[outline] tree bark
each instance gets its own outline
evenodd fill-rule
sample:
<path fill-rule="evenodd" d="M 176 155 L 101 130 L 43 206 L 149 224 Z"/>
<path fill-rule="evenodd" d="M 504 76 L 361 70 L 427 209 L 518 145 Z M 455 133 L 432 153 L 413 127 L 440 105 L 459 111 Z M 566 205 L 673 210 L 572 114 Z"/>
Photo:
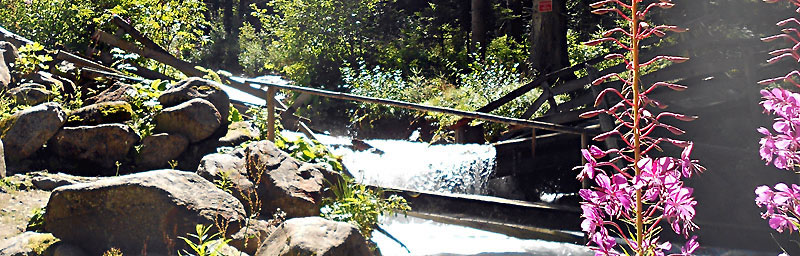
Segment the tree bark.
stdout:
<path fill-rule="evenodd" d="M 539 12 L 539 3 L 546 0 L 535 0 L 533 4 L 530 39 L 531 44 L 530 67 L 534 73 L 545 74 L 569 66 L 569 59 L 567 51 L 567 25 L 566 0 L 552 0 L 552 12 Z"/>
<path fill-rule="evenodd" d="M 471 0 L 471 26 L 472 30 L 471 37 L 471 42 L 472 52 L 477 52 L 483 54 L 487 44 L 487 39 L 488 27 L 487 23 L 489 14 L 489 5 L 487 0 Z"/>

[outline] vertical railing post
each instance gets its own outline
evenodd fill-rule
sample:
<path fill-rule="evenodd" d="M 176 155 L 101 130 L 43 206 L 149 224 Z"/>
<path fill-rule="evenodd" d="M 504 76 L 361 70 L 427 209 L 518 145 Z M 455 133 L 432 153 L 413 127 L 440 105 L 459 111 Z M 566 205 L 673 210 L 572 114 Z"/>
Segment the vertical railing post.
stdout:
<path fill-rule="evenodd" d="M 536 149 L 536 128 L 534 128 L 532 129 L 531 144 L 531 157 L 535 157 Z"/>
<path fill-rule="evenodd" d="M 588 134 L 584 132 L 585 133 L 581 133 L 581 149 L 585 149 L 588 148 L 589 138 L 588 139 Z M 584 178 L 582 182 L 582 188 L 584 189 L 588 189 L 589 187 L 589 179 Z M 582 163 L 584 166 L 587 162 L 587 160 L 585 158 L 581 157 L 582 161 Z"/>
<path fill-rule="evenodd" d="M 267 100 L 266 98 L 267 103 L 268 119 L 267 121 L 269 126 L 268 127 L 267 139 L 272 142 L 276 141 L 275 140 L 276 129 L 275 116 L 275 101 L 276 87 L 269 87 L 267 91 Z"/>

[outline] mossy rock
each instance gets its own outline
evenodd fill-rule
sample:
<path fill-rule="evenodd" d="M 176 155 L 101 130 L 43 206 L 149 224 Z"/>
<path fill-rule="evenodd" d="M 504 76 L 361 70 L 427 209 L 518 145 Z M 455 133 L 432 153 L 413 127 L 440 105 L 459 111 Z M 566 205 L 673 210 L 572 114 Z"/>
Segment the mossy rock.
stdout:
<path fill-rule="evenodd" d="M 80 108 L 69 113 L 67 120 L 66 126 L 79 126 L 94 125 L 112 123 L 121 123 L 131 120 L 133 113 L 132 107 L 129 103 L 121 101 L 113 101 L 109 102 L 104 102 L 91 105 Z"/>
<path fill-rule="evenodd" d="M 16 236 L 7 239 L 0 242 L 0 255 L 45 255 L 48 250 L 60 240 L 49 233 L 24 232 Z"/>

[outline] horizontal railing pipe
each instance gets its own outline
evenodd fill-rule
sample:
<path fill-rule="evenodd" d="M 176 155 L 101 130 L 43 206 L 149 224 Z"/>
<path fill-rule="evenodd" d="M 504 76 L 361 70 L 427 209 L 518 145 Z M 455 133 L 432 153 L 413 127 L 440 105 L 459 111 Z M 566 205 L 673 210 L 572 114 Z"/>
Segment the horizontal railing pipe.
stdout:
<path fill-rule="evenodd" d="M 456 115 L 463 117 L 488 121 L 507 124 L 527 127 L 552 131 L 565 133 L 576 134 L 591 133 L 587 129 L 529 120 L 505 117 L 491 114 L 469 111 L 460 110 L 451 108 L 431 106 L 422 104 L 386 99 L 363 96 L 339 92 L 335 92 L 324 90 L 298 86 L 273 84 L 253 79 L 243 79 L 248 83 L 288 90 L 301 92 L 324 97 L 346 100 L 374 103 L 393 106 L 408 109 Z"/>

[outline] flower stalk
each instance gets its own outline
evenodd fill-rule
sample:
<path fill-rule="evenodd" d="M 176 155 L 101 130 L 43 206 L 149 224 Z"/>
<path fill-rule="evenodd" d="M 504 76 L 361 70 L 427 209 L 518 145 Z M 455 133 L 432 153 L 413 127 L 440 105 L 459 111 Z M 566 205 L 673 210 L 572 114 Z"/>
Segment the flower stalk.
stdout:
<path fill-rule="evenodd" d="M 665 132 L 653 132 L 660 130 L 680 136 L 684 131 L 665 122 L 669 119 L 681 121 L 693 121 L 696 117 L 665 111 L 665 105 L 649 96 L 663 88 L 679 91 L 685 90 L 686 86 L 663 82 L 643 84 L 641 80 L 642 69 L 650 65 L 661 64 L 665 62 L 681 63 L 689 58 L 673 56 L 657 56 L 650 60 L 642 62 L 640 52 L 642 41 L 652 36 L 663 37 L 668 32 L 681 32 L 687 30 L 668 25 L 652 25 L 646 19 L 648 12 L 655 8 L 668 9 L 675 5 L 668 0 L 647 1 L 643 0 L 630 0 L 630 4 L 620 0 L 604 0 L 592 4 L 596 14 L 616 14 L 626 21 L 627 28 L 615 28 L 603 33 L 605 37 L 585 43 L 590 46 L 606 42 L 613 42 L 629 54 L 609 54 L 606 59 L 623 59 L 629 74 L 611 73 L 593 81 L 592 85 L 599 85 L 611 79 L 618 79 L 623 82 L 622 90 L 607 88 L 599 93 L 595 107 L 604 99 L 618 99 L 617 103 L 606 109 L 593 110 L 580 115 L 586 119 L 604 113 L 616 119 L 617 126 L 612 130 L 597 136 L 594 140 L 618 139 L 624 142 L 623 147 L 604 151 L 594 145 L 582 150 L 582 155 L 587 161 L 586 165 L 575 168 L 581 170 L 578 180 L 592 179 L 597 185 L 594 189 L 581 189 L 583 217 L 582 229 L 589 234 L 589 244 L 597 255 L 663 255 L 673 247 L 671 243 L 658 241 L 662 225 L 669 225 L 675 233 L 681 234 L 688 239 L 678 255 L 691 255 L 699 246 L 696 236 L 690 236 L 690 232 L 697 228 L 693 221 L 696 202 L 692 196 L 693 189 L 685 186 L 682 180 L 706 169 L 690 158 L 693 142 L 655 136 Z M 660 144 L 671 144 L 682 149 L 680 157 L 666 156 Z M 618 246 L 613 236 L 620 236 L 628 246 Z M 621 40 L 611 36 L 619 34 L 630 40 Z M 635 229 L 635 234 L 623 231 Z M 647 106 L 655 106 L 653 111 Z"/>

